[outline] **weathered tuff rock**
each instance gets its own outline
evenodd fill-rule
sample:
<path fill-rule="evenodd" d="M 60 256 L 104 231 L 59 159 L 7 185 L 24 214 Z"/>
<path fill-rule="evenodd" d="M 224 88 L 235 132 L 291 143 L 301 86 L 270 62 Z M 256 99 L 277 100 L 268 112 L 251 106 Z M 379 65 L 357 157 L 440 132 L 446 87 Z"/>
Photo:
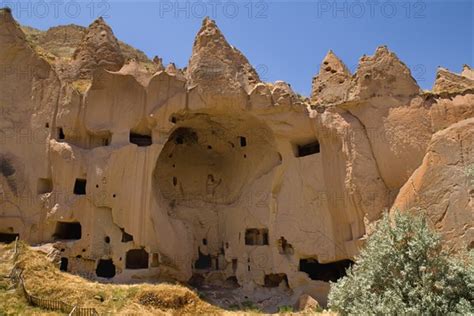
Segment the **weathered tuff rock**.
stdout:
<path fill-rule="evenodd" d="M 351 73 L 344 63 L 331 51 L 329 51 L 320 66 L 319 74 L 313 79 L 312 88 L 312 102 L 316 104 L 332 104 L 344 101 L 347 97 L 346 95 L 349 89 L 351 82 Z"/>
<path fill-rule="evenodd" d="M 462 75 L 458 75 L 453 73 L 448 70 L 443 68 L 439 68 L 436 76 L 436 80 L 433 88 L 433 92 L 438 94 L 443 93 L 459 94 L 463 93 L 466 89 L 474 89 L 474 81 L 471 69 L 468 66 L 464 68 Z"/>
<path fill-rule="evenodd" d="M 123 65 L 125 60 L 120 48 L 119 44 L 112 31 L 102 18 L 99 18 L 90 25 L 85 32 L 81 42 L 74 52 L 72 64 L 75 72 L 74 79 L 88 79 L 96 69 L 104 69 L 114 71 L 118 71 Z"/>
<path fill-rule="evenodd" d="M 221 284 L 227 280 L 236 280 L 244 289 L 289 287 L 296 297 L 305 292 L 324 306 L 330 281 L 342 276 L 384 209 L 420 207 L 425 208 L 438 229 L 455 245 L 472 245 L 472 188 L 464 171 L 472 162 L 472 135 L 474 95 L 470 88 L 448 93 L 421 92 L 406 66 L 385 47 L 378 48 L 373 56 L 363 57 L 356 73 L 351 75 L 342 62 L 331 52 L 325 58 L 319 74 L 313 81 L 311 101 L 298 96 L 286 82 L 263 83 L 244 55 L 227 43 L 214 21 L 206 19 L 197 35 L 189 65 L 184 72 L 171 63 L 165 69 L 159 57 L 150 65 L 137 58 L 127 58 L 108 26 L 101 20 L 94 22 L 73 49 L 60 50 L 52 39 L 37 40 L 43 49 L 33 49 L 8 10 L 0 12 L 0 64 L 12 69 L 0 78 L 0 131 L 4 137 L 0 152 L 0 238 L 8 238 L 16 234 L 30 242 L 56 241 L 68 263 L 67 270 L 94 278 L 111 278 L 115 281 L 201 279 L 208 283 Z M 473 73 L 466 66 L 461 76 L 449 75 L 450 86 L 463 85 Z M 76 52 L 72 62 L 74 73 L 60 72 L 72 50 Z"/>
<path fill-rule="evenodd" d="M 190 96 L 200 99 L 204 107 L 226 106 L 233 109 L 245 108 L 247 95 L 260 80 L 258 75 L 245 56 L 238 50 L 230 45 L 226 40 L 212 19 L 206 18 L 203 22 L 202 26 L 197 35 L 194 43 L 193 50 L 188 69 L 188 87 L 194 89 Z"/>
<path fill-rule="evenodd" d="M 427 210 L 426 214 L 430 219 L 435 228 L 441 232 L 446 238 L 447 243 L 452 247 L 473 249 L 474 243 L 474 216 L 473 212 L 474 208 L 474 117 L 454 124 L 445 129 L 440 131 L 433 135 L 422 163 L 402 188 L 393 206 L 394 209 L 409 210 L 415 207 Z"/>

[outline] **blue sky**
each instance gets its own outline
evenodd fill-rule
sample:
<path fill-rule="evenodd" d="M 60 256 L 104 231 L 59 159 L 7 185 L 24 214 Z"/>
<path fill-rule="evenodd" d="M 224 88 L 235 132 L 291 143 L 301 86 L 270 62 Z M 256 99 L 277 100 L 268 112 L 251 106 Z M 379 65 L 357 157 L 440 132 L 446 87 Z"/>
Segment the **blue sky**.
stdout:
<path fill-rule="evenodd" d="M 215 20 L 229 42 L 243 52 L 265 81 L 283 80 L 291 84 L 294 90 L 306 96 L 310 94 L 312 77 L 317 73 L 320 63 L 330 48 L 354 71 L 359 59 L 363 54 L 372 55 L 378 45 L 387 45 L 411 68 L 413 75 L 423 89 L 431 89 L 439 65 L 459 73 L 463 64 L 473 65 L 473 0 L 322 0 L 292 1 L 248 0 L 181 0 L 129 1 L 93 0 L 89 1 L 71 0 L 41 0 L 22 1 L 0 0 L 0 6 L 10 6 L 14 11 L 14 15 L 20 23 L 42 29 L 61 24 L 77 24 L 86 26 L 100 15 L 104 16 L 118 38 L 142 50 L 150 57 L 157 55 L 163 58 L 165 63 L 174 62 L 180 67 L 186 66 L 190 57 L 194 38 L 205 15 L 209 16 Z"/>

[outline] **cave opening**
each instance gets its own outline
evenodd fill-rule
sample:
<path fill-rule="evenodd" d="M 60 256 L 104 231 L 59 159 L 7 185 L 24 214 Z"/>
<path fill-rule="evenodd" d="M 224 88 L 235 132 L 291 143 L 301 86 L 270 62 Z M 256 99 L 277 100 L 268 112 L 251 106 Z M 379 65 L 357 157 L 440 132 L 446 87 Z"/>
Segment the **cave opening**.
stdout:
<path fill-rule="evenodd" d="M 68 266 L 68 258 L 64 257 L 61 257 L 60 262 L 60 271 L 63 271 L 67 272 Z"/>
<path fill-rule="evenodd" d="M 136 144 L 137 146 L 141 147 L 148 146 L 152 145 L 152 139 L 151 135 L 147 135 L 130 132 L 129 139 L 130 143 Z"/>
<path fill-rule="evenodd" d="M 286 274 L 284 273 L 279 273 L 277 274 L 266 274 L 264 277 L 264 287 L 277 287 L 282 283 L 280 282 L 285 282 L 285 284 L 288 288 L 288 279 Z"/>
<path fill-rule="evenodd" d="M 96 275 L 99 277 L 107 278 L 111 278 L 115 276 L 116 272 L 116 269 L 112 259 L 100 259 L 97 266 L 96 271 Z"/>
<path fill-rule="evenodd" d="M 87 182 L 86 179 L 83 179 L 77 178 L 74 185 L 73 192 L 76 195 L 85 195 L 86 193 L 86 186 Z"/>
<path fill-rule="evenodd" d="M 125 242 L 124 243 L 133 241 L 133 237 L 132 235 L 127 233 L 123 228 L 121 228 L 122 234 L 121 242 Z"/>
<path fill-rule="evenodd" d="M 44 194 L 52 192 L 53 188 L 52 180 L 47 178 L 40 178 L 38 179 L 37 188 L 37 193 L 40 194 Z"/>
<path fill-rule="evenodd" d="M 235 202 L 241 195 L 247 184 L 251 183 L 257 177 L 268 172 L 280 164 L 280 156 L 276 150 L 274 135 L 270 129 L 259 120 L 250 115 L 244 115 L 235 117 L 223 114 L 215 115 L 204 113 L 193 113 L 187 118 L 178 121 L 179 125 L 170 134 L 159 156 L 154 172 L 154 189 L 167 200 L 174 201 L 172 205 L 194 205 L 196 200 L 218 204 L 229 204 Z M 248 138 L 247 134 L 252 134 L 252 141 Z"/>
<path fill-rule="evenodd" d="M 126 254 L 126 269 L 147 269 L 148 265 L 149 255 L 147 251 L 143 249 L 130 249 Z"/>
<path fill-rule="evenodd" d="M 15 174 L 16 171 L 11 162 L 9 159 L 3 156 L 0 156 L 0 172 L 3 176 L 8 177 L 14 174 Z"/>
<path fill-rule="evenodd" d="M 206 255 L 205 255 L 201 252 L 199 248 L 198 249 L 199 256 L 198 258 L 195 262 L 194 264 L 194 268 L 199 270 L 210 269 L 212 268 L 212 263 L 211 256 L 210 254 Z"/>
<path fill-rule="evenodd" d="M 330 263 L 323 264 L 319 263 L 316 259 L 310 258 L 305 259 L 300 259 L 299 264 L 299 271 L 307 273 L 309 277 L 313 280 L 318 280 L 327 282 L 331 281 L 335 282 L 342 277 L 346 276 L 346 269 L 350 267 L 354 262 L 350 260 L 343 260 Z"/>
<path fill-rule="evenodd" d="M 311 142 L 301 145 L 297 145 L 296 152 L 296 157 L 303 157 L 315 154 L 320 153 L 320 146 L 319 141 L 315 140 Z"/>
<path fill-rule="evenodd" d="M 82 231 L 81 224 L 78 222 L 57 222 L 56 225 L 55 231 L 53 235 L 54 239 L 59 240 L 76 240 L 81 239 Z"/>
<path fill-rule="evenodd" d="M 239 140 L 241 148 L 242 147 L 246 147 L 247 145 L 247 141 L 246 137 L 242 136 L 239 136 Z"/>
<path fill-rule="evenodd" d="M 245 244 L 248 245 L 268 245 L 269 243 L 268 233 L 268 229 L 264 228 L 265 229 L 252 228 L 250 229 L 246 229 L 245 234 Z"/>
<path fill-rule="evenodd" d="M 59 140 L 64 140 L 65 138 L 65 136 L 64 131 L 62 127 L 58 127 L 57 132 L 57 136 Z"/>
<path fill-rule="evenodd" d="M 17 233 L 0 233 L 0 242 L 5 243 L 10 243 L 16 240 L 17 237 L 19 240 L 19 234 Z"/>

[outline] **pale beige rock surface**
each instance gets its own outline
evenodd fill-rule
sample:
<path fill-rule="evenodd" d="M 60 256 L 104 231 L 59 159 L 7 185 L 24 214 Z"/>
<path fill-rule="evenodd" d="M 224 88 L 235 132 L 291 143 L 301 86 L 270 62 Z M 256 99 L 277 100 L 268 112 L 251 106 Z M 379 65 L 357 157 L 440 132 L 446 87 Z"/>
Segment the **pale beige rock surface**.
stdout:
<path fill-rule="evenodd" d="M 415 207 L 425 210 L 434 227 L 441 232 L 448 244 L 453 247 L 472 249 L 474 241 L 474 117 L 459 122 L 433 135 L 422 164 L 413 174 L 400 191 L 392 208 L 405 211 Z"/>
<path fill-rule="evenodd" d="M 15 234 L 30 242 L 56 242 L 64 258 L 68 258 L 68 271 L 101 280 L 106 277 L 118 282 L 176 280 L 213 286 L 238 283 L 244 296 L 259 292 L 266 305 L 276 307 L 275 298 L 286 296 L 291 306 L 305 293 L 325 306 L 330 280 L 337 280 L 358 253 L 371 228 L 385 209 L 416 207 L 426 208 L 441 233 L 454 244 L 472 244 L 472 189 L 464 172 L 471 163 L 474 97 L 470 88 L 448 93 L 421 92 L 407 67 L 385 47 L 378 48 L 373 56 L 362 57 L 357 72 L 352 76 L 342 62 L 330 51 L 314 80 L 311 99 L 298 96 L 286 82 L 264 83 L 242 53 L 230 45 L 212 20 L 206 18 L 197 34 L 188 68 L 179 70 L 173 63 L 164 67 L 159 57 L 151 63 L 128 57 L 104 20 L 94 21 L 78 41 L 76 36 L 65 42 L 53 35 L 77 31 L 74 26 L 52 29 L 45 34 L 32 33 L 41 49 L 33 49 L 21 29 L 7 10 L 0 10 L 0 65 L 9 65 L 14 71 L 0 78 L 1 117 L 0 184 L 0 236 Z M 465 86 L 472 71 L 465 67 L 462 76 L 443 74 L 449 87 Z M 75 72 L 61 71 L 70 62 Z M 23 66 L 30 70 L 17 78 Z"/>

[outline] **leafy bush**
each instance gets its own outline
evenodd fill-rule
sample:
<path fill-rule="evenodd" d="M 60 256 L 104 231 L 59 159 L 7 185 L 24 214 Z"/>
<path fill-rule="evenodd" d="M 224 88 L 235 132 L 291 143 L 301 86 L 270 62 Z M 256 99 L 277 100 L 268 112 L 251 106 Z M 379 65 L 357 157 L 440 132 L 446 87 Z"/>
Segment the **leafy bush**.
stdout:
<path fill-rule="evenodd" d="M 441 239 L 428 225 L 423 217 L 396 212 L 392 219 L 386 214 L 377 226 L 376 232 L 368 238 L 367 244 L 356 259 L 356 263 L 347 272 L 347 276 L 331 284 L 331 290 L 329 294 L 329 307 L 343 314 L 374 315 L 435 315 L 458 314 L 466 315 L 474 313 L 474 252 L 454 255 L 443 249 Z"/>

